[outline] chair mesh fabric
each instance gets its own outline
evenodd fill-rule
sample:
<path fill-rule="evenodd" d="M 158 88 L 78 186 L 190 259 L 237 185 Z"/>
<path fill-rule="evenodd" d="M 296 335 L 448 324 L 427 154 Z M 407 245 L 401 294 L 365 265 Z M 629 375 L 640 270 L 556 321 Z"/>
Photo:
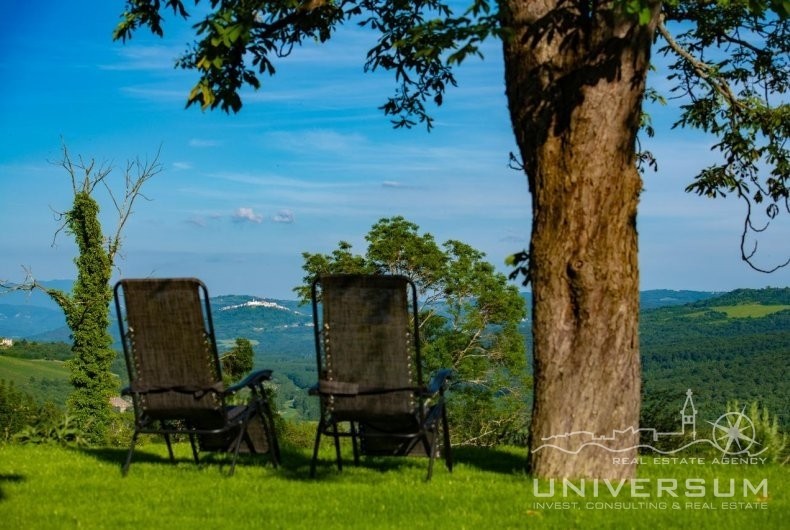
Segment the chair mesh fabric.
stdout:
<path fill-rule="evenodd" d="M 351 418 L 355 419 L 393 417 L 413 414 L 418 403 L 411 389 L 415 388 L 412 343 L 410 327 L 406 279 L 401 277 L 377 276 L 329 276 L 322 279 L 324 368 L 323 378 L 334 382 L 358 384 L 361 391 L 368 391 L 376 394 L 348 397 L 335 395 L 329 398 L 328 407 L 336 419 Z"/>
<path fill-rule="evenodd" d="M 219 425 L 223 423 L 222 404 L 214 392 L 207 391 L 199 398 L 193 393 L 200 389 L 208 389 L 221 383 L 216 357 L 205 323 L 198 281 L 190 279 L 169 279 L 123 280 L 123 287 L 132 363 L 132 387 L 141 390 L 140 405 L 147 415 L 156 419 L 180 418 L 189 420 L 214 421 Z M 168 388 L 177 388 L 183 391 L 165 390 Z"/>

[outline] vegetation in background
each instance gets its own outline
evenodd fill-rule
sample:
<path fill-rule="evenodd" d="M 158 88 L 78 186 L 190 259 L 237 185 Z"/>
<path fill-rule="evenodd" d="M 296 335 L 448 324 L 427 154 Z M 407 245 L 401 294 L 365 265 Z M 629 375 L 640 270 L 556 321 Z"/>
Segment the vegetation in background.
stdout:
<path fill-rule="evenodd" d="M 0 351 L 0 355 L 8 357 L 12 357 L 24 359 L 37 359 L 66 361 L 71 355 L 71 346 L 63 342 L 46 342 L 30 341 L 22 339 L 14 342 L 12 346 L 4 348 Z"/>
<path fill-rule="evenodd" d="M 14 383 L 18 389 L 34 396 L 38 404 L 49 401 L 65 408 L 66 401 L 73 388 L 69 381 L 69 372 L 64 362 L 10 357 L 0 355 L 0 377 Z"/>
<path fill-rule="evenodd" d="M 222 369 L 222 373 L 225 384 L 228 385 L 240 380 L 252 370 L 254 354 L 252 344 L 248 339 L 242 338 L 236 338 L 234 347 L 222 354 L 220 358 Z"/>
<path fill-rule="evenodd" d="M 113 169 L 109 166 L 97 166 L 94 160 L 73 160 L 64 144 L 61 165 L 70 177 L 73 191 L 73 202 L 70 209 L 60 214 L 63 224 L 60 228 L 73 237 L 78 248 L 78 256 L 74 259 L 77 270 L 77 278 L 71 293 L 47 287 L 30 278 L 23 285 L 0 285 L 8 290 L 40 289 L 51 297 L 63 311 L 72 334 L 72 357 L 67 361 L 73 390 L 67 401 L 67 410 L 75 428 L 84 432 L 89 441 L 101 442 L 113 417 L 109 399 L 118 394 L 119 380 L 111 371 L 117 354 L 112 348 L 112 338 L 108 330 L 112 292 L 109 284 L 113 270 L 114 261 L 121 244 L 121 233 L 144 184 L 161 170 L 157 155 L 151 163 L 128 162 L 125 174 L 125 194 L 120 203 L 112 192 L 107 180 Z M 114 235 L 105 237 L 99 218 L 100 207 L 94 195 L 96 186 L 105 186 L 118 213 L 118 222 Z"/>
<path fill-rule="evenodd" d="M 14 435 L 20 431 L 25 427 L 35 422 L 38 406 L 32 396 L 16 388 L 14 382 L 0 379 L 0 440 L 4 442 L 10 441 Z"/>
<path fill-rule="evenodd" d="M 702 421 L 715 421 L 723 412 L 727 401 L 738 400 L 743 403 L 758 402 L 776 416 L 780 432 L 790 432 L 790 418 L 786 411 L 790 396 L 786 375 L 790 361 L 790 311 L 767 312 L 756 308 L 790 306 L 790 289 L 739 290 L 717 296 L 703 293 L 645 292 L 653 309 L 641 311 L 640 332 L 643 367 L 643 404 L 640 425 L 670 432 L 678 427 L 677 412 L 683 404 L 686 390 L 691 388 Z M 220 297 L 214 300 L 216 332 L 228 349 L 236 343 L 232 334 L 254 334 L 253 330 L 267 327 L 265 342 L 254 345 L 254 367 L 274 369 L 273 382 L 276 386 L 276 409 L 289 421 L 317 420 L 318 400 L 306 391 L 317 379 L 312 328 L 303 324 L 308 315 L 292 301 L 277 301 L 290 309 L 275 314 L 267 307 L 246 307 L 229 311 L 218 311 L 219 307 L 246 302 L 251 297 Z M 62 406 L 70 389 L 67 371 L 62 362 L 45 360 L 70 353 L 68 345 L 20 341 L 0 351 L 0 376 L 34 398 L 38 406 L 48 401 Z M 702 301 L 681 306 L 654 307 L 655 305 L 676 303 L 676 298 Z M 718 310 L 723 307 L 732 308 L 737 316 L 748 310 L 752 317 L 732 316 Z M 529 326 L 523 322 L 520 329 L 529 345 Z M 112 371 L 125 376 L 125 367 L 116 363 Z"/>
<path fill-rule="evenodd" d="M 744 414 L 752 422 L 754 429 L 754 434 L 753 438 L 757 443 L 750 448 L 751 453 L 758 453 L 769 460 L 785 466 L 790 461 L 790 447 L 788 447 L 788 435 L 783 433 L 780 429 L 777 415 L 771 413 L 768 408 L 755 401 L 747 405 L 742 405 L 737 401 L 727 402 L 726 412 L 732 412 Z"/>
<path fill-rule="evenodd" d="M 790 417 L 787 413 L 787 405 L 790 401 L 790 387 L 786 378 L 790 364 L 790 309 L 772 312 L 758 311 L 754 307 L 790 306 L 790 288 L 768 288 L 757 290 L 737 290 L 717 297 L 683 306 L 659 308 L 641 313 L 640 332 L 644 385 L 643 392 L 642 425 L 660 427 L 661 422 L 645 416 L 647 410 L 662 410 L 664 400 L 680 400 L 670 410 L 680 407 L 687 389 L 693 389 L 695 403 L 703 418 L 712 422 L 721 415 L 726 402 L 736 399 L 743 403 L 759 402 L 778 417 L 780 427 L 786 431 L 790 430 Z M 724 307 L 731 308 L 732 317 L 720 309 Z M 755 316 L 741 316 L 748 313 Z"/>
<path fill-rule="evenodd" d="M 525 342 L 517 327 L 525 315 L 524 302 L 517 290 L 484 259 L 484 254 L 459 241 L 449 240 L 440 247 L 429 233 L 420 234 L 418 226 L 401 217 L 380 219 L 365 237 L 368 245 L 365 255 L 353 254 L 351 244 L 342 241 L 330 255 L 303 253 L 305 274 L 303 285 L 295 289 L 301 301 L 309 302 L 312 281 L 324 273 L 372 273 L 404 275 L 416 283 L 420 305 L 420 334 L 425 378 L 440 368 L 451 368 L 454 373 L 447 404 L 454 444 L 490 445 L 525 440 L 529 380 L 526 369 Z"/>
<path fill-rule="evenodd" d="M 15 382 L 0 378 L 0 442 L 18 441 L 23 442 L 27 441 L 26 433 L 47 429 L 51 426 L 57 424 L 62 421 L 64 417 L 63 410 L 52 402 L 48 401 L 41 403 L 28 393 L 16 387 Z"/>

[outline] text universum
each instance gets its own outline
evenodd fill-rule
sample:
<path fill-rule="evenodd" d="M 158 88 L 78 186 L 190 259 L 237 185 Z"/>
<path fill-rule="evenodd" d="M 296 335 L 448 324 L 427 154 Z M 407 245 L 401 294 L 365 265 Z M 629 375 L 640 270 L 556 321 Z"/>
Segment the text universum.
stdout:
<path fill-rule="evenodd" d="M 740 487 L 733 478 L 720 480 L 716 478 L 711 481 L 701 478 L 688 478 L 682 481 L 672 478 L 638 478 L 634 479 L 580 479 L 576 481 L 563 478 L 561 482 L 562 497 L 573 495 L 580 497 L 598 497 L 600 493 L 610 494 L 614 497 L 621 495 L 633 498 L 662 497 L 673 497 L 702 498 L 712 492 L 714 498 L 734 498 L 740 493 L 743 498 L 755 496 L 768 497 L 768 480 L 764 478 L 755 485 L 747 478 L 740 479 Z M 540 498 L 555 496 L 555 479 L 541 480 L 533 478 L 533 495 Z"/>

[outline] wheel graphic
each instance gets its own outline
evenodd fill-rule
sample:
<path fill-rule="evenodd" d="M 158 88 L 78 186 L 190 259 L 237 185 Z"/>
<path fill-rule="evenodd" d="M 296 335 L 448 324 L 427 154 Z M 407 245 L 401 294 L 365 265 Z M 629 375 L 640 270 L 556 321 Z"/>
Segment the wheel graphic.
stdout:
<path fill-rule="evenodd" d="M 753 444 L 757 443 L 754 438 L 755 434 L 755 429 L 753 423 L 747 416 L 740 412 L 728 412 L 719 417 L 713 425 L 712 442 L 724 453 L 733 455 L 745 453 Z"/>

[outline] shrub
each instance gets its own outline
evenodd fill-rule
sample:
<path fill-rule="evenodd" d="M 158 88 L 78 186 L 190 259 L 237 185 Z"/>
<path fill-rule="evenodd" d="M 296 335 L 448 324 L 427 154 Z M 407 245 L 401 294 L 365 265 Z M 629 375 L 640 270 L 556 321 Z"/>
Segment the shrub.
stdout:
<path fill-rule="evenodd" d="M 13 381 L 7 382 L 0 378 L 0 441 L 7 442 L 11 440 L 13 436 L 35 422 L 38 414 L 38 407 L 35 402 L 34 398 L 25 392 L 16 388 Z"/>
<path fill-rule="evenodd" d="M 88 440 L 84 432 L 76 421 L 74 417 L 67 414 L 64 414 L 59 417 L 42 418 L 34 424 L 26 427 L 14 435 L 14 440 L 24 444 L 25 443 L 40 444 L 45 443 L 54 443 L 68 445 L 74 444 L 79 445 L 87 445 Z"/>
<path fill-rule="evenodd" d="M 282 446 L 300 449 L 305 449 L 312 448 L 315 438 L 317 426 L 317 422 L 301 421 L 297 421 L 275 420 L 279 442 Z"/>
<path fill-rule="evenodd" d="M 756 443 L 748 450 L 752 454 L 758 453 L 770 461 L 785 464 L 790 456 L 788 445 L 788 436 L 780 431 L 777 416 L 771 414 L 766 406 L 762 406 L 755 400 L 748 406 L 740 406 L 737 400 L 727 404 L 727 412 L 733 412 L 745 414 L 751 421 L 754 427 L 754 439 Z"/>

